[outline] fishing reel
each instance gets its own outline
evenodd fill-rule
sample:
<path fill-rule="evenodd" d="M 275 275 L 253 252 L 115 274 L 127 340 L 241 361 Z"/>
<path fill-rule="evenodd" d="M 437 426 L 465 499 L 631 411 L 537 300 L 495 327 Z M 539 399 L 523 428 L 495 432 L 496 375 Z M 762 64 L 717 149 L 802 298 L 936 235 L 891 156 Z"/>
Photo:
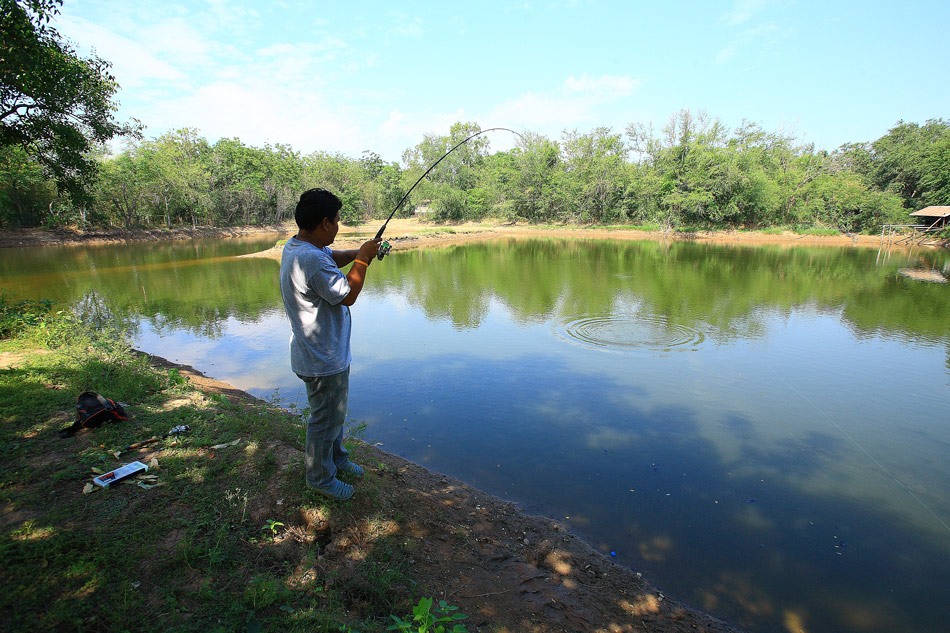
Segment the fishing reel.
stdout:
<path fill-rule="evenodd" d="M 383 258 L 391 252 L 392 248 L 391 244 L 387 241 L 383 241 L 380 245 L 377 254 L 377 259 L 381 261 Z"/>

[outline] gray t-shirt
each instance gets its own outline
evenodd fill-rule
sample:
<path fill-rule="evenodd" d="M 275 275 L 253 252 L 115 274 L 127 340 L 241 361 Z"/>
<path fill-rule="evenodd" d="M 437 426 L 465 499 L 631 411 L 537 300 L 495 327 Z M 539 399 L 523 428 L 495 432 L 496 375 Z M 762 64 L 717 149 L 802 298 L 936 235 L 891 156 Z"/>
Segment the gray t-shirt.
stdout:
<path fill-rule="evenodd" d="M 292 370 L 298 375 L 311 377 L 332 375 L 344 371 L 351 363 L 350 335 L 351 331 L 351 318 L 349 308 L 339 303 L 351 292 L 348 280 L 335 263 L 329 247 L 319 247 L 293 237 L 286 242 L 283 249 L 280 272 L 280 287 L 286 313 L 290 321 L 292 332 L 290 343 Z"/>

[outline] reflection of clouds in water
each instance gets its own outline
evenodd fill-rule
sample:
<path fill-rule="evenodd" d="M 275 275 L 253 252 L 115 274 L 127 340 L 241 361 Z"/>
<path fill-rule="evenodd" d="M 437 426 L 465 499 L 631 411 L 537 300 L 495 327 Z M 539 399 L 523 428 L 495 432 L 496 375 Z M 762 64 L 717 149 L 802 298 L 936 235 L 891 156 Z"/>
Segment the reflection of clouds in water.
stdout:
<path fill-rule="evenodd" d="M 209 376 L 261 397 L 269 397 L 277 389 L 284 390 L 284 386 L 293 384 L 296 379 L 289 367 L 289 329 L 282 311 L 268 311 L 260 320 L 245 322 L 230 317 L 222 323 L 222 336 L 214 338 L 204 338 L 188 331 L 167 329 L 157 333 L 146 321 L 142 323 L 142 331 L 136 340 L 136 347 L 144 351 L 162 356 L 174 362 L 193 366 Z M 287 353 L 261 354 L 276 349 Z M 282 397 L 294 397 L 283 393 Z"/>
<path fill-rule="evenodd" d="M 747 505 L 736 515 L 736 522 L 754 530 L 761 531 L 771 530 L 774 526 L 774 522 L 766 518 L 760 509 L 754 505 Z"/>
<path fill-rule="evenodd" d="M 208 360 L 213 357 L 213 352 L 218 346 L 217 340 L 201 337 L 184 330 L 163 329 L 159 332 L 148 321 L 141 321 L 138 335 L 133 342 L 135 347 L 147 353 L 155 354 L 175 363 L 191 365 L 208 374 Z"/>
<path fill-rule="evenodd" d="M 640 434 L 628 431 L 622 431 L 614 428 L 606 427 L 600 427 L 587 434 L 586 439 L 586 444 L 589 448 L 597 450 L 608 450 L 628 446 L 634 443 L 640 436 Z"/>
<path fill-rule="evenodd" d="M 638 544 L 638 548 L 640 555 L 644 560 L 652 562 L 663 562 L 669 554 L 673 547 L 673 539 L 668 535 L 658 535 Z"/>
<path fill-rule="evenodd" d="M 754 626 L 762 616 L 769 616 L 775 613 L 776 606 L 769 594 L 747 575 L 728 571 L 720 573 L 719 579 L 711 589 L 700 589 L 703 609 L 713 610 L 720 606 L 720 601 L 736 603 L 741 606 L 747 615 L 738 617 L 738 624 L 745 626 Z"/>

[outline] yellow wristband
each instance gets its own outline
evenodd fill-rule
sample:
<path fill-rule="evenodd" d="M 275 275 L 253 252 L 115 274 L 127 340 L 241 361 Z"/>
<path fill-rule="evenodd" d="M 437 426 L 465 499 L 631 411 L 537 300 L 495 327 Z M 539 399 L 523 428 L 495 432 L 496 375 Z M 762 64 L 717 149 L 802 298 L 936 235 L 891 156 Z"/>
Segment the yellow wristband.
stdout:
<path fill-rule="evenodd" d="M 367 267 L 369 266 L 369 263 L 363 260 L 359 259 L 355 259 L 353 263 L 356 264 L 361 264 Z"/>

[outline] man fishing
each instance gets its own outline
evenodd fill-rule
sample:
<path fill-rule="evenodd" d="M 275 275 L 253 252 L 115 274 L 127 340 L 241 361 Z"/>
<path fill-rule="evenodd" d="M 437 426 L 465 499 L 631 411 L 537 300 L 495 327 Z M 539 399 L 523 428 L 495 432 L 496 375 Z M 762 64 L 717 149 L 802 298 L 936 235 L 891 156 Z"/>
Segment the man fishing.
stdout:
<path fill-rule="evenodd" d="M 280 286 L 285 310 L 291 325 L 291 368 L 304 382 L 311 411 L 306 433 L 306 479 L 308 486 L 323 495 L 336 500 L 347 500 L 353 496 L 355 487 L 337 478 L 341 475 L 357 479 L 363 476 L 363 468 L 351 461 L 342 443 L 344 423 L 347 409 L 351 353 L 350 344 L 351 322 L 349 307 L 355 303 L 363 287 L 368 269 L 379 249 L 381 238 L 377 237 L 364 243 L 356 250 L 334 250 L 330 248 L 338 232 L 342 203 L 337 196 L 324 189 L 317 188 L 304 191 L 297 204 L 294 217 L 300 231 L 284 245 L 280 270 Z M 340 268 L 351 263 L 352 267 L 345 275 Z"/>

